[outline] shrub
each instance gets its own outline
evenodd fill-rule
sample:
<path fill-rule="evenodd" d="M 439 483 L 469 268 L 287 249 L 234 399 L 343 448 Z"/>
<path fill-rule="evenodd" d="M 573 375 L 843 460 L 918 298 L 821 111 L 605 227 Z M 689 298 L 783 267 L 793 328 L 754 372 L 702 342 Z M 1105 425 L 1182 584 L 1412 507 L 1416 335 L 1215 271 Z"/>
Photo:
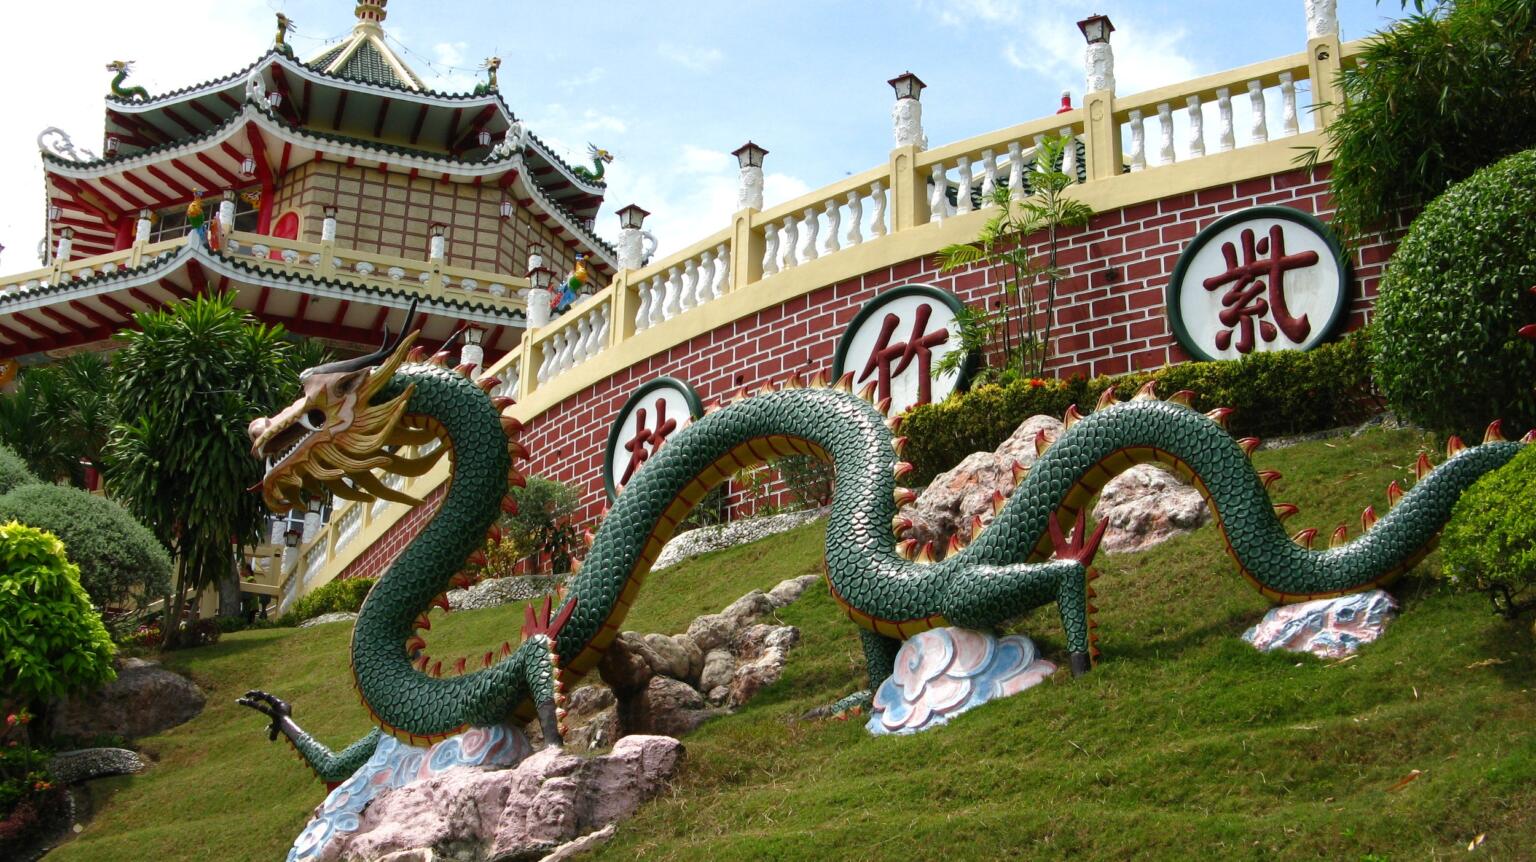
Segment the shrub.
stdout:
<path fill-rule="evenodd" d="M 1235 436 L 1270 436 L 1326 429 L 1360 420 L 1374 409 L 1370 384 L 1368 336 L 1355 333 L 1307 352 L 1288 351 L 1255 353 L 1241 359 L 1182 363 L 1153 371 L 1090 379 L 1020 379 L 1004 385 L 983 385 L 951 396 L 943 402 L 915 407 L 904 419 L 900 433 L 909 438 L 905 456 L 915 466 L 908 483 L 920 487 L 973 452 L 993 450 L 1031 415 L 1061 416 L 1073 403 L 1086 413 L 1105 389 L 1114 386 L 1120 399 L 1126 399 L 1148 380 L 1155 380 L 1160 397 L 1186 389 L 1196 392 L 1195 408 L 1205 411 L 1222 406 L 1235 410 L 1228 423 Z"/>
<path fill-rule="evenodd" d="M 580 538 L 574 519 L 580 497 L 573 488 L 563 483 L 538 477 L 528 477 L 525 487 L 512 489 L 511 494 L 517 504 L 516 514 L 503 514 L 497 522 L 503 532 L 501 545 L 488 545 L 489 565 L 481 569 L 485 577 L 503 577 L 513 574 L 516 563 L 530 556 L 547 556 L 554 572 L 569 571 L 574 551 L 578 546 Z"/>
<path fill-rule="evenodd" d="M 151 532 L 114 501 L 68 486 L 38 484 L 19 487 L 0 497 L 0 522 L 12 520 L 53 533 L 63 542 L 68 559 L 79 567 L 81 584 L 99 608 L 126 607 L 131 601 L 166 595 L 170 589 L 171 560 L 167 552 Z"/>
<path fill-rule="evenodd" d="M 37 484 L 41 481 L 28 467 L 24 460 L 12 449 L 4 444 L 0 444 L 0 494 L 5 494 L 19 486 Z"/>
<path fill-rule="evenodd" d="M 62 543 L 51 534 L 13 522 L 0 526 L 0 697 L 14 705 L 61 697 L 110 681 L 115 675 L 111 662 L 113 649 L 108 633 L 80 584 L 77 567 L 67 560 Z"/>
<path fill-rule="evenodd" d="M 1536 488 L 1536 446 L 1528 446 L 1503 468 L 1481 478 L 1459 498 L 1441 541 L 1444 575 L 1454 584 L 1483 590 L 1489 593 L 1497 611 L 1512 617 L 1536 604 L 1528 595 L 1536 586 L 1536 508 L 1530 504 L 1531 489 Z"/>
<path fill-rule="evenodd" d="M 1401 415 L 1440 433 L 1475 433 L 1501 415 L 1520 429 L 1536 424 L 1536 343 L 1518 337 L 1519 326 L 1536 321 L 1536 300 L 1526 292 L 1536 280 L 1536 151 L 1530 149 L 1477 172 L 1432 202 L 1413 224 L 1387 268 L 1377 305 L 1375 375 L 1388 402 Z"/>
<path fill-rule="evenodd" d="M 314 590 L 297 600 L 291 610 L 285 616 L 294 624 L 327 613 L 358 611 L 376 580 L 369 578 L 350 578 L 332 581 Z"/>

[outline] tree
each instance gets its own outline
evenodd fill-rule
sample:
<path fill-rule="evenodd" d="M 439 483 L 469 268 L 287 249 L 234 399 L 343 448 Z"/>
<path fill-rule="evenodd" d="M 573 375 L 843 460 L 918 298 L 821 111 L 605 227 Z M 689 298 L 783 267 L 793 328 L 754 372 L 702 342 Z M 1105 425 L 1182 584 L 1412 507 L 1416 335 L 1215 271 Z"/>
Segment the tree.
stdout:
<path fill-rule="evenodd" d="M 68 560 L 79 568 L 81 584 L 98 609 L 125 608 L 165 594 L 170 587 L 171 560 L 166 550 L 147 528 L 138 522 L 116 501 L 75 488 L 49 484 L 33 484 L 20 487 L 0 496 L 0 523 L 14 521 L 50 532 L 63 542 Z"/>
<path fill-rule="evenodd" d="M 1399 212 L 1417 210 L 1455 182 L 1508 155 L 1536 146 L 1536 10 L 1528 0 L 1455 0 L 1426 11 L 1418 0 L 1415 13 L 1366 43 L 1355 64 L 1342 69 L 1339 82 L 1347 105 L 1326 131 L 1334 155 L 1330 182 L 1336 210 L 1333 222 L 1354 235 L 1385 225 Z"/>
<path fill-rule="evenodd" d="M 234 576 L 235 549 L 255 544 L 266 516 L 259 497 L 245 490 L 260 480 L 263 466 L 250 456 L 245 430 L 251 419 L 272 412 L 295 396 L 297 380 L 295 353 L 280 327 L 261 326 L 233 305 L 234 295 L 204 295 L 134 317 L 140 329 L 120 334 L 127 344 L 114 358 L 113 404 L 117 417 L 106 448 L 108 488 L 171 550 L 176 560 L 175 588 L 168 606 L 170 624 L 164 626 L 167 648 L 176 646 L 187 592 Z"/>
<path fill-rule="evenodd" d="M 938 252 L 938 263 L 943 272 L 979 264 L 992 268 L 997 291 L 993 310 L 968 308 L 957 319 L 962 350 L 951 351 L 932 369 L 935 376 L 957 370 L 968 354 L 1000 339 L 1004 367 L 1032 377 L 1043 377 L 1051 352 L 1055 305 L 1063 270 L 1057 263 L 1060 230 L 1085 225 L 1094 212 L 1089 206 L 1065 195 L 1077 178 L 1062 169 L 1063 153 L 1076 143 L 1071 136 L 1045 139 L 1036 154 L 1033 167 L 1024 172 L 1030 193 L 1020 198 L 1001 183 L 985 203 L 995 208 L 995 214 L 985 223 L 975 242 L 947 246 Z M 1031 256 L 1031 239 L 1043 233 L 1043 247 L 1039 257 Z M 968 187 L 959 193 L 970 195 Z"/>
<path fill-rule="evenodd" d="M 0 440 L 16 451 L 39 477 L 51 482 L 66 481 L 82 485 L 84 464 L 99 466 L 111 422 L 110 405 L 111 373 L 107 359 L 99 354 L 75 354 L 52 365 L 25 369 L 14 392 L 0 398 Z"/>
<path fill-rule="evenodd" d="M 88 689 L 114 679 L 112 664 L 113 649 L 109 636 L 79 582 L 77 567 L 67 561 L 62 543 L 50 533 L 12 522 L 0 526 L 0 693 L 5 713 L 14 713 L 27 706 L 41 707 L 46 701 Z"/>

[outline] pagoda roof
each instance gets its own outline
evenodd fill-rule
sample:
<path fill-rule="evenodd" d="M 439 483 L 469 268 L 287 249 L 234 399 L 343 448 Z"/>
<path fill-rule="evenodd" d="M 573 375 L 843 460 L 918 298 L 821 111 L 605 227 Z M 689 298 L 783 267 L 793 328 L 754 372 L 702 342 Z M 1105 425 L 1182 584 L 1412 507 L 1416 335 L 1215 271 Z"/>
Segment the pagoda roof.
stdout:
<path fill-rule="evenodd" d="M 257 180 L 242 174 L 242 163 L 248 155 L 256 159 L 260 169 L 280 175 L 307 160 L 335 161 L 438 179 L 445 182 L 496 183 L 567 242 L 590 253 L 597 269 L 611 273 L 617 270 L 613 247 L 593 232 L 586 220 L 530 176 L 539 169 L 528 151 L 503 153 L 487 150 L 482 157 L 458 156 L 302 127 L 279 115 L 270 105 L 250 98 L 220 124 L 202 132 L 139 150 L 91 160 L 73 160 L 47 150 L 42 151 L 50 201 L 69 213 L 49 228 L 74 227 L 80 257 L 111 250 L 118 219 L 131 218 L 141 209 L 159 210 L 189 202 L 195 189 L 206 195 L 227 188 L 246 188 Z"/>
<path fill-rule="evenodd" d="M 215 80 L 138 100 L 107 96 L 106 135 L 119 139 L 119 157 L 183 142 L 223 125 L 248 102 L 250 92 L 285 94 L 275 113 L 291 125 L 315 134 L 334 134 L 358 140 L 371 139 L 419 151 L 455 155 L 469 161 L 487 155 L 516 122 L 516 117 L 495 89 L 469 93 L 447 93 L 390 82 L 360 80 L 332 73 L 317 64 L 326 54 L 307 64 L 298 60 L 281 47 L 275 47 L 242 70 Z M 528 173 L 547 195 L 582 221 L 597 217 L 607 185 L 582 178 L 537 135 L 525 131 L 523 153 Z M 491 133 L 493 146 L 481 146 L 476 135 L 481 130 Z"/>
<path fill-rule="evenodd" d="M 359 4 L 360 19 L 352 33 L 339 44 L 324 51 L 306 63 L 309 67 L 321 70 L 328 74 L 356 81 L 413 90 L 426 90 L 424 83 L 387 44 L 380 23 L 382 19 L 382 8 L 378 11 L 379 21 L 364 19 L 361 14 L 366 4 Z"/>
<path fill-rule="evenodd" d="M 134 314 L 212 290 L 235 290 L 237 305 L 267 323 L 279 323 L 297 334 L 371 347 L 389 312 L 419 302 L 424 342 L 439 345 L 463 322 L 485 326 L 487 350 L 506 350 L 516 345 L 527 322 L 521 298 L 428 289 L 408 282 L 384 286 L 343 271 L 328 277 L 305 271 L 298 265 L 253 256 L 252 246 L 245 246 L 244 255 L 212 251 L 194 236 L 128 267 L 127 261 L 103 263 L 99 271 L 77 269 L 55 284 L 33 283 L 0 291 L 0 355 L 11 357 L 70 348 L 105 340 L 120 329 L 134 328 Z"/>

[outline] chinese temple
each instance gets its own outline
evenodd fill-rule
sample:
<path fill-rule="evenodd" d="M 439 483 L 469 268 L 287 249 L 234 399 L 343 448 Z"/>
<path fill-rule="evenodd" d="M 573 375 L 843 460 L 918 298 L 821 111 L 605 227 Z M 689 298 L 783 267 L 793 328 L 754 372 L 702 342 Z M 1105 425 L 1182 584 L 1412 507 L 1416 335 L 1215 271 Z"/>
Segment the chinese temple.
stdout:
<path fill-rule="evenodd" d="M 1359 238 L 1346 248 L 1331 232 L 1326 128 L 1342 100 L 1338 72 L 1356 63 L 1363 44 L 1341 41 L 1332 3 L 1296 3 L 1296 52 L 1136 94 L 1117 93 L 1109 18 L 1095 15 L 1078 23 L 1086 43 L 1083 99 L 1036 117 L 999 116 L 1000 128 L 934 147 L 923 132 L 924 82 L 910 71 L 889 81 L 894 97 L 889 159 L 790 201 L 763 201 L 765 148 L 749 141 L 734 152 L 740 167 L 738 209 L 716 230 L 657 257 L 640 206 L 623 207 L 613 247 L 593 234 L 609 154 L 593 148 L 591 167 L 567 165 L 517 119 L 498 93 L 494 58 L 474 93 L 434 93 L 392 50 L 384 34 L 385 0 L 362 0 L 350 37 L 301 62 L 286 43 L 284 17 L 269 52 L 230 76 L 159 96 L 125 84 L 129 66 L 119 62 L 106 109 L 104 157 L 86 155 L 56 132 L 43 134 L 52 263 L 46 269 L 0 280 L 0 355 L 33 363 L 67 350 L 102 348 L 134 312 L 206 290 L 233 290 L 252 315 L 345 348 L 369 348 L 393 311 L 420 301 L 429 349 L 465 322 L 473 325 L 459 360 L 498 377 L 531 458 L 527 471 L 574 487 L 584 520 L 592 521 L 660 445 L 715 403 L 766 387 L 850 375 L 897 411 L 965 386 L 964 373 L 932 377 L 963 308 L 990 305 L 998 287 L 984 265 L 939 268 L 940 249 L 974 241 L 1000 200 L 1023 200 L 1036 170 L 1055 161 L 1093 217 L 1062 236 L 1054 257 L 1060 275 L 1047 374 L 1060 377 L 1110 375 L 1271 350 L 1307 350 L 1367 321 L 1394 234 Z M 427 505 L 318 500 L 254 587 L 287 603 L 329 580 L 380 574 L 429 518 L 448 478 L 442 464 L 398 488 Z M 586 290 L 559 298 L 554 318 L 542 290 L 567 271 Z M 728 515 L 751 513 L 753 502 L 728 494 Z M 1316 166 L 1298 166 L 1296 153 L 1317 150 Z"/>
<path fill-rule="evenodd" d="M 0 293 L 0 351 L 27 364 L 68 350 L 100 348 L 134 313 L 203 291 L 235 291 L 238 305 L 262 320 L 346 350 L 372 345 L 391 312 L 419 300 L 429 346 L 468 322 L 478 349 L 496 357 L 518 344 L 524 333 L 530 269 L 564 273 L 582 256 L 596 284 L 614 273 L 613 251 L 591 229 L 604 195 L 600 160 L 594 172 L 565 163 L 518 120 L 497 89 L 495 58 L 486 63 L 487 80 L 470 93 L 436 93 L 391 49 L 384 32 L 386 0 L 361 0 L 350 36 L 309 59 L 299 59 L 285 39 L 290 24 L 281 14 L 275 44 L 244 68 L 208 82 L 157 95 L 125 84 L 131 65 L 119 60 L 106 103 L 102 157 L 80 151 L 56 129 L 40 137 L 46 184 L 49 270 Z"/>

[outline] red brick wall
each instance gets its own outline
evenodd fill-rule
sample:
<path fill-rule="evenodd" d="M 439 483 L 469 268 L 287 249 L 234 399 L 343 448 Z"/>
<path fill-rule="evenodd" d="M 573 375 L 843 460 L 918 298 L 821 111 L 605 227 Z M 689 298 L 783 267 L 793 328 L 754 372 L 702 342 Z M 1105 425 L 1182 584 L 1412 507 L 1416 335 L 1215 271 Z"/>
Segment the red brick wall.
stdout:
<path fill-rule="evenodd" d="M 886 288 L 916 281 L 948 289 L 969 302 L 984 301 L 994 293 L 985 271 L 961 270 L 940 274 L 929 257 L 907 261 L 829 286 L 719 328 L 613 375 L 607 380 L 569 398 L 531 422 L 522 439 L 532 454 L 529 473 L 572 483 L 582 494 L 584 520 L 594 518 L 605 501 L 601 469 L 611 421 L 633 389 L 659 375 L 672 375 L 691 384 L 706 403 L 790 374 L 829 370 L 837 340 L 862 305 Z M 1180 252 L 1197 232 L 1224 214 L 1255 205 L 1282 204 L 1328 218 L 1332 210 L 1324 172 L 1314 176 L 1299 170 L 1265 178 L 1224 185 L 1097 215 L 1086 227 L 1068 232 L 1059 243 L 1058 261 L 1069 272 L 1059 288 L 1057 321 L 1050 372 L 1060 376 L 1114 374 L 1188 360 L 1175 341 L 1164 312 L 1164 292 Z M 1359 328 L 1369 317 L 1381 271 L 1395 244 L 1394 238 L 1373 238 L 1350 249 L 1355 281 L 1347 328 Z M 733 499 L 739 515 L 742 500 Z"/>

